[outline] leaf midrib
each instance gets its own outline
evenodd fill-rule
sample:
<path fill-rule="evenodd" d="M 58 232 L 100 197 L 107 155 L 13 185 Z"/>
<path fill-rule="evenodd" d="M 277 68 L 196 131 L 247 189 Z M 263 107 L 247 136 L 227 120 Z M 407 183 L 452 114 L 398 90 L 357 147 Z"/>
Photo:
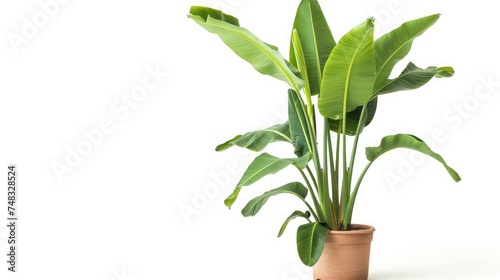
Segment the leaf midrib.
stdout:
<path fill-rule="evenodd" d="M 351 72 L 354 65 L 354 62 L 358 55 L 361 47 L 365 42 L 367 40 L 368 36 L 367 36 L 373 28 L 374 27 L 370 27 L 366 32 L 363 37 L 363 39 L 359 45 L 358 46 L 351 60 L 346 78 L 346 84 L 344 90 L 344 102 L 343 115 L 344 113 L 343 119 L 346 113 L 347 107 L 348 93 L 349 83 L 350 85 Z"/>
<path fill-rule="evenodd" d="M 400 79 L 406 77 L 406 76 L 416 72 L 427 72 L 431 73 L 428 68 L 426 69 L 418 69 L 409 71 L 405 73 L 403 73 L 399 76 L 395 78 L 390 80 L 385 84 L 384 84 L 376 91 L 372 94 L 372 97 L 374 97 L 383 89 Z M 436 74 L 435 72 L 434 75 Z"/>
<path fill-rule="evenodd" d="M 322 78 L 321 71 L 321 67 L 320 62 L 318 49 L 316 32 L 315 27 L 314 21 L 313 20 L 313 16 L 311 4 L 309 2 L 309 12 L 310 16 L 311 28 L 313 37 L 314 45 L 313 43 L 315 54 L 316 63 L 317 67 L 316 66 L 317 73 L 318 83 L 320 83 Z"/>
<path fill-rule="evenodd" d="M 280 132 L 280 131 L 268 129 L 266 129 L 262 130 L 262 131 L 274 133 L 280 136 L 286 140 L 286 141 L 291 143 L 292 142 L 291 138 L 286 135 L 285 134 Z"/>
<path fill-rule="evenodd" d="M 314 234 L 315 230 L 318 225 L 318 223 L 315 223 L 312 228 L 312 232 L 309 246 L 310 250 L 309 260 L 310 259 L 314 258 L 313 257 L 313 248 Z"/>
<path fill-rule="evenodd" d="M 279 61 L 278 61 L 264 48 L 259 44 L 258 44 L 251 39 L 251 38 L 247 36 L 243 33 L 233 29 L 222 26 L 220 27 L 242 37 L 251 43 L 263 52 L 270 60 L 274 62 L 274 63 L 285 76 L 288 81 L 289 81 L 293 88 L 298 90 L 298 86 L 297 85 L 290 76 L 284 68 Z M 244 27 L 239 27 L 243 30 L 247 31 Z M 223 21 L 220 22 L 223 22 L 227 24 L 227 23 Z"/>
<path fill-rule="evenodd" d="M 291 160 L 287 159 L 275 159 L 275 160 L 262 168 L 258 169 L 253 175 L 249 176 L 249 178 L 240 184 L 238 184 L 238 187 L 240 187 L 244 186 L 250 181 L 258 175 L 260 175 L 261 172 L 273 165 L 281 161 L 285 161 L 289 164 L 291 164 Z"/>

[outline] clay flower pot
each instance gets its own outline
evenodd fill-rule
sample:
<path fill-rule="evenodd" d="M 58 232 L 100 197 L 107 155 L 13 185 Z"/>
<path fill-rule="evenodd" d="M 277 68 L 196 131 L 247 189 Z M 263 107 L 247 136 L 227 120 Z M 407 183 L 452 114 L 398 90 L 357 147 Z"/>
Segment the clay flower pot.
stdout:
<path fill-rule="evenodd" d="M 371 242 L 373 238 L 373 234 L 375 230 L 373 226 L 353 224 L 351 231 L 330 231 L 328 235 L 324 250 L 318 262 L 314 265 L 313 270 L 314 280 L 366 280 L 368 277 L 370 253 Z"/>

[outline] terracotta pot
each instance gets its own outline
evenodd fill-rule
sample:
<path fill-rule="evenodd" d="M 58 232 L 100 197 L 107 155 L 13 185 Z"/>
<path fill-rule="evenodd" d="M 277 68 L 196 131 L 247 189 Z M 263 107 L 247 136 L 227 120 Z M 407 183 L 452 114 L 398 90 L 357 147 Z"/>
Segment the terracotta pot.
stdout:
<path fill-rule="evenodd" d="M 371 242 L 373 238 L 374 227 L 366 225 L 352 224 L 353 231 L 330 231 L 322 254 L 319 260 L 313 267 L 314 280 L 366 280 L 368 277 Z"/>

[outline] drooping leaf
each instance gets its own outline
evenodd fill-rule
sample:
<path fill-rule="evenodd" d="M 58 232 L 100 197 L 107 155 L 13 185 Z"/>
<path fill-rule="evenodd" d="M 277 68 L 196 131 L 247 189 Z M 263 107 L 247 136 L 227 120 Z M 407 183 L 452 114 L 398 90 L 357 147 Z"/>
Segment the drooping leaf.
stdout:
<path fill-rule="evenodd" d="M 360 116 L 361 118 L 362 107 L 358 107 L 353 111 L 347 113 L 346 126 L 346 134 L 351 136 L 355 136 Z M 377 106 L 378 98 L 374 98 L 374 99 L 370 101 L 367 105 L 367 112 L 365 115 L 365 123 L 360 132 L 362 132 L 364 127 L 369 125 L 373 119 L 376 111 Z M 333 120 L 329 119 L 329 125 L 331 130 L 335 132 L 339 132 L 339 126 L 341 126 L 342 120 Z"/>
<path fill-rule="evenodd" d="M 415 136 L 407 134 L 398 134 L 384 137 L 378 147 L 370 147 L 366 148 L 366 156 L 368 160 L 372 162 L 380 156 L 385 153 L 391 150 L 398 148 L 405 148 L 414 150 L 420 152 L 429 156 L 440 162 L 445 168 L 451 177 L 457 182 L 461 180 L 460 176 L 454 169 L 447 165 L 443 158 L 438 154 L 432 151 L 424 141 Z"/>
<path fill-rule="evenodd" d="M 296 218 L 300 218 L 309 219 L 309 218 L 311 215 L 312 214 L 308 211 L 303 212 L 301 211 L 295 211 L 285 220 L 279 231 L 278 236 L 279 237 L 281 237 L 285 231 L 290 221 L 291 221 Z"/>
<path fill-rule="evenodd" d="M 399 27 L 383 35 L 375 41 L 376 71 L 376 75 L 375 88 L 380 88 L 386 81 L 389 77 L 395 65 L 409 53 L 414 39 L 421 35 L 439 19 L 439 14 L 428 16 L 410 21 L 406 22 Z"/>
<path fill-rule="evenodd" d="M 454 73 L 454 69 L 450 67 L 442 67 L 438 68 L 434 66 L 431 66 L 425 69 L 420 68 L 411 62 L 410 62 L 401 74 L 397 78 L 389 80 L 379 89 L 374 93 L 375 96 L 399 91 L 411 90 L 416 89 L 424 85 L 428 82 L 434 77 L 440 78 L 443 77 L 452 77 Z"/>
<path fill-rule="evenodd" d="M 335 45 L 335 41 L 328 25 L 327 21 L 317 0 L 302 0 L 299 4 L 294 22 L 293 27 L 298 33 L 304 56 L 307 70 L 307 74 L 312 95 L 319 94 L 322 72 L 325 64 L 332 50 Z M 294 50 L 293 43 L 291 41 L 290 50 L 290 62 L 296 67 L 298 67 Z"/>
<path fill-rule="evenodd" d="M 251 150 L 256 152 L 261 151 L 269 144 L 273 142 L 282 141 L 291 143 L 290 134 L 290 130 L 289 123 L 285 122 L 284 124 L 279 125 L 275 125 L 265 129 L 249 132 L 242 135 L 238 135 L 231 139 L 221 144 L 216 147 L 216 151 L 223 151 L 233 146 L 237 146 Z"/>
<path fill-rule="evenodd" d="M 270 197 L 281 194 L 291 194 L 297 196 L 303 200 L 305 199 L 308 193 L 308 189 L 300 182 L 292 182 L 278 188 L 268 191 L 261 195 L 249 201 L 245 207 L 241 211 L 243 216 L 247 217 L 251 216 L 255 216 L 266 203 Z"/>
<path fill-rule="evenodd" d="M 294 90 L 290 89 L 288 91 L 288 113 L 290 129 L 290 133 L 292 142 L 295 148 L 295 154 L 299 157 L 312 150 L 311 146 L 314 140 L 310 136 L 309 132 L 311 129 L 308 124 L 307 119 L 307 114 L 305 111 L 304 105 L 302 101 L 298 95 Z"/>
<path fill-rule="evenodd" d="M 455 73 L 455 69 L 454 71 L 453 67 L 447 66 L 443 66 L 445 67 L 440 67 L 436 69 L 437 71 L 436 75 L 434 76 L 437 78 L 447 78 L 452 77 Z"/>
<path fill-rule="evenodd" d="M 194 6 L 190 8 L 190 13 L 188 16 L 209 32 L 217 34 L 227 46 L 229 46 L 236 54 L 249 63 L 260 73 L 271 76 L 286 82 L 293 88 L 299 88 L 303 85 L 303 81 L 293 73 L 297 70 L 290 69 L 292 68 L 277 50 L 277 48 L 262 41 L 246 29 L 239 26 L 238 19 L 232 16 L 211 8 L 198 6 Z"/>
<path fill-rule="evenodd" d="M 310 155 L 309 153 L 299 158 L 279 158 L 271 155 L 267 153 L 263 153 L 255 158 L 251 164 L 250 164 L 235 188 L 232 194 L 226 198 L 224 202 L 229 208 L 233 205 L 237 198 L 242 187 L 251 185 L 267 175 L 274 174 L 282 170 L 292 164 L 295 165 L 301 169 L 305 168 L 307 164 L 310 159 Z"/>
<path fill-rule="evenodd" d="M 318 107 L 321 114 L 326 117 L 335 120 L 342 119 L 344 112 L 350 112 L 361 106 L 366 105 L 370 100 L 373 89 L 375 78 L 375 62 L 373 38 L 374 28 L 373 18 L 371 18 L 354 28 L 344 35 L 333 49 L 325 66 L 321 86 L 321 92 L 318 103 Z"/>
<path fill-rule="evenodd" d="M 443 158 L 438 154 L 432 151 L 424 141 L 415 136 L 407 134 L 398 134 L 384 137 L 381 142 L 380 146 L 376 147 L 370 147 L 366 148 L 366 157 L 370 162 L 360 176 L 358 182 L 355 187 L 349 200 L 346 212 L 344 214 L 344 221 L 346 225 L 350 225 L 354 206 L 362 178 L 363 179 L 364 175 L 374 161 L 379 157 L 389 151 L 399 148 L 405 148 L 417 151 L 427 155 L 435 159 L 443 165 L 451 177 L 457 182 L 461 180 L 459 174 L 445 162 Z"/>
<path fill-rule="evenodd" d="M 322 254 L 329 230 L 329 229 L 325 227 L 319 223 L 315 222 L 316 223 L 310 223 L 304 224 L 299 227 L 297 231 L 297 247 L 299 256 L 303 263 L 308 266 L 313 266 L 318 261 Z"/>

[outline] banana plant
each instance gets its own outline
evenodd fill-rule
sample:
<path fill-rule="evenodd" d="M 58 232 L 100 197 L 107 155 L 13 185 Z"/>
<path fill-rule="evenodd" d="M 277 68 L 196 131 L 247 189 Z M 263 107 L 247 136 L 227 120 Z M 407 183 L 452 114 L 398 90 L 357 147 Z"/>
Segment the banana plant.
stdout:
<path fill-rule="evenodd" d="M 233 52 L 255 68 L 261 74 L 268 75 L 288 84 L 288 122 L 238 135 L 217 146 L 216 150 L 221 151 L 237 146 L 259 153 L 244 172 L 234 191 L 223 201 L 230 209 L 238 198 L 241 191 L 266 176 L 277 173 L 286 168 L 294 167 L 301 177 L 303 182 L 292 182 L 267 191 L 249 201 L 242 209 L 242 214 L 247 217 L 256 215 L 272 196 L 287 194 L 304 203 L 304 209 L 295 210 L 285 220 L 279 230 L 278 236 L 282 236 L 291 220 L 301 219 L 305 222 L 297 228 L 297 253 L 304 264 L 310 266 L 317 262 L 323 250 L 327 235 L 330 230 L 351 231 L 351 220 L 358 190 L 365 175 L 376 159 L 392 150 L 401 148 L 415 150 L 436 160 L 443 165 L 445 171 L 457 182 L 461 180 L 457 172 L 452 168 L 420 138 L 407 134 L 397 134 L 383 137 L 378 146 L 367 147 L 365 151 L 367 163 L 357 178 L 353 177 L 359 138 L 365 127 L 372 123 L 380 97 L 391 93 L 418 89 L 434 78 L 446 78 L 454 76 L 454 69 L 450 66 L 421 68 L 410 62 L 399 75 L 391 77 L 394 67 L 409 54 L 414 40 L 421 35 L 439 19 L 440 15 L 435 14 L 412 20 L 378 38 L 374 38 L 374 18 L 368 18 L 350 30 L 336 42 L 319 3 L 315 0 L 301 0 L 290 33 L 289 59 L 285 58 L 276 47 L 263 41 L 246 29 L 240 26 L 237 18 L 210 7 L 192 6 L 188 16 L 206 30 L 217 35 Z M 281 158 L 264 151 L 274 142 L 288 142 L 296 157 Z"/>

